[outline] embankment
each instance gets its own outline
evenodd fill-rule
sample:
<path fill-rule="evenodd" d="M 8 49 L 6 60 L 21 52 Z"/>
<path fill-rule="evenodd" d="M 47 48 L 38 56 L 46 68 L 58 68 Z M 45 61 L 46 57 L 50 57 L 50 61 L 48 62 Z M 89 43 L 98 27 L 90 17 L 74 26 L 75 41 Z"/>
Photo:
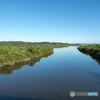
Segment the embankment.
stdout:
<path fill-rule="evenodd" d="M 100 60 L 100 45 L 98 44 L 93 45 L 95 44 L 93 44 L 91 45 L 82 46 L 78 47 L 78 50 L 85 54 L 88 54 L 89 55 L 94 59 Z"/>
<path fill-rule="evenodd" d="M 46 52 L 42 54 L 34 55 L 29 58 L 21 59 L 16 61 L 16 60 L 11 61 L 4 63 L 1 64 L 0 67 L 6 66 L 10 66 L 14 65 L 18 63 L 27 62 L 31 60 L 31 59 L 43 57 L 46 55 L 49 55 L 53 53 L 53 51 L 48 51 L 50 52 Z"/>

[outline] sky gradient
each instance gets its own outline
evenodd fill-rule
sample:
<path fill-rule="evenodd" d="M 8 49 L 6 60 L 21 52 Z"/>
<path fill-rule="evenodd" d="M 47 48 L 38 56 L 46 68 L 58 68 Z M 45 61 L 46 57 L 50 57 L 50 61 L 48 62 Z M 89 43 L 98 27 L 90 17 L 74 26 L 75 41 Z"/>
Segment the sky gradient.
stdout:
<path fill-rule="evenodd" d="M 28 42 L 26 41 L 35 42 L 41 42 L 46 41 L 50 42 L 77 43 L 100 43 L 100 0 L 0 0 L 0 41 L 23 41 Z"/>

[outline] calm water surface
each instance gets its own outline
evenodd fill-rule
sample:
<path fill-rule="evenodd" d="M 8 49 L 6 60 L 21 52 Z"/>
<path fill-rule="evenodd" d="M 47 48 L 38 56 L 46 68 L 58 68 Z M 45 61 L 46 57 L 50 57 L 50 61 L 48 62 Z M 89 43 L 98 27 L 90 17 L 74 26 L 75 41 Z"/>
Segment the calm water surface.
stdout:
<path fill-rule="evenodd" d="M 43 100 L 69 100 L 84 100 L 100 100 L 100 65 L 94 60 L 89 56 L 84 54 L 79 51 L 78 51 L 77 47 L 67 47 L 65 48 L 58 48 L 54 49 L 54 54 L 51 55 L 47 57 L 44 57 L 40 59 L 31 61 L 30 63 L 22 64 L 15 66 L 15 69 L 11 67 L 8 68 L 10 69 L 4 68 L 5 69 L 0 69 L 0 100 Z M 99 96 L 97 97 L 70 97 L 70 91 L 81 92 L 98 92 Z"/>

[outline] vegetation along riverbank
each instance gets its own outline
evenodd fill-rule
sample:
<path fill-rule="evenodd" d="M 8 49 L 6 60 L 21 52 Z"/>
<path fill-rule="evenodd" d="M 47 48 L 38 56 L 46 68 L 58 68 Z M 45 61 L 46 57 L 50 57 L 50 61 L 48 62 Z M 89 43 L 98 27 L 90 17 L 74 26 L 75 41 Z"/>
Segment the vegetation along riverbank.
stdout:
<path fill-rule="evenodd" d="M 18 70 L 22 68 L 24 66 L 29 65 L 27 66 L 32 67 L 36 64 L 35 63 L 40 61 L 40 58 L 41 60 L 44 56 L 46 58 L 53 54 L 54 53 L 49 53 L 51 54 L 46 54 L 42 56 L 35 58 L 35 57 L 28 61 L 22 62 L 17 63 L 11 66 L 7 66 L 7 65 L 0 68 L 0 74 L 13 74 L 11 73 L 15 70 Z"/>
<path fill-rule="evenodd" d="M 78 47 L 78 50 L 84 53 L 89 55 L 93 58 L 99 60 L 100 60 L 100 44 L 90 44 L 92 45 L 87 45 Z"/>
<path fill-rule="evenodd" d="M 5 42 L 7 41 L 4 41 L 0 42 L 0 67 L 8 65 L 13 65 L 20 62 L 24 62 L 29 61 L 33 58 L 42 57 L 44 55 L 53 53 L 53 49 L 55 48 L 64 47 L 75 45 L 80 45 L 78 44 L 70 44 L 66 43 L 52 42 L 53 43 L 47 42 L 29 42 L 15 41 L 11 41 Z"/>

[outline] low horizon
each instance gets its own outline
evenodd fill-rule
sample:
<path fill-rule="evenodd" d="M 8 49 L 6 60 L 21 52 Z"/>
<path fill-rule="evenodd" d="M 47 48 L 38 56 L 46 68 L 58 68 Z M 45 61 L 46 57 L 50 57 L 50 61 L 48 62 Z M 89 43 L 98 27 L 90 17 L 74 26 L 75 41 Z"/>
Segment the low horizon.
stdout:
<path fill-rule="evenodd" d="M 52 41 L 37 41 L 39 42 L 35 41 L 0 41 L 1 42 L 27 42 L 36 43 L 34 42 L 39 43 L 44 42 L 57 43 L 62 43 L 75 44 L 100 44 L 100 43 L 74 43 L 62 42 L 57 42 L 59 41 L 55 42 L 56 41 L 52 42 L 54 41 L 50 42 Z"/>

